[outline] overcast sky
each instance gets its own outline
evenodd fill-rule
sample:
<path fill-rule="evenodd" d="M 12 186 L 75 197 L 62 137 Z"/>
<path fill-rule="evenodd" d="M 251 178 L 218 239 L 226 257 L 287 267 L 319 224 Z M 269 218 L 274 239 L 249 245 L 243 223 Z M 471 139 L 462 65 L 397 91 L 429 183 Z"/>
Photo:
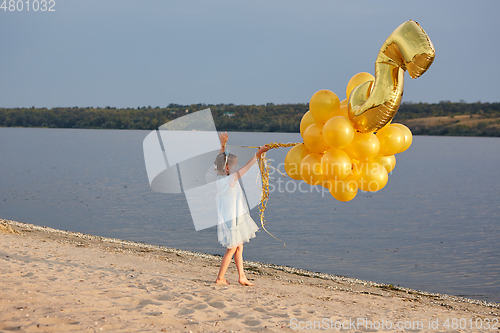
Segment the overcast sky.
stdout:
<path fill-rule="evenodd" d="M 116 107 L 165 106 L 169 104 L 218 103 L 253 104 L 276 103 L 307 103 L 316 90 L 329 89 L 335 92 L 341 100 L 345 98 L 345 86 L 352 75 L 362 71 L 374 73 L 374 62 L 381 46 L 390 33 L 406 20 L 415 19 L 425 30 L 436 48 L 436 59 L 428 72 L 414 81 L 407 74 L 403 101 L 436 103 L 444 100 L 474 102 L 498 102 L 500 91 L 500 0 L 457 1 L 412 1 L 256 0 L 192 0 L 55 0 L 55 12 L 12 12 L 0 10 L 0 107 L 112 106 Z"/>

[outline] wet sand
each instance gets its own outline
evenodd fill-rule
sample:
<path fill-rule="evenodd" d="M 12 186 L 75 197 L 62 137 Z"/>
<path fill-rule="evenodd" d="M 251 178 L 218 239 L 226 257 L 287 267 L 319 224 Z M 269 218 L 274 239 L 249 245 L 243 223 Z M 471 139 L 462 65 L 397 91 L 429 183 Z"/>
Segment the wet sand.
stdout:
<path fill-rule="evenodd" d="M 213 284 L 221 261 L 217 256 L 64 231 L 0 219 L 0 331 L 47 332 L 153 331 L 160 332 L 278 332 L 393 331 L 447 332 L 452 331 L 499 331 L 500 306 L 496 304 L 439 294 L 434 294 L 349 278 L 254 262 L 245 262 L 246 275 L 257 286 L 247 287 L 238 284 L 236 269 L 232 263 L 226 277 L 232 285 L 222 286 Z M 485 330 L 487 324 L 493 329 Z"/>

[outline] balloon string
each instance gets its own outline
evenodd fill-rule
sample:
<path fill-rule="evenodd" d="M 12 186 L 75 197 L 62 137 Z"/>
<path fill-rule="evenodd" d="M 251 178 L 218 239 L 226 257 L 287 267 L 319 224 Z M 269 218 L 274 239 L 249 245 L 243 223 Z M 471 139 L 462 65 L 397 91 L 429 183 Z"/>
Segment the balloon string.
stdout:
<path fill-rule="evenodd" d="M 271 234 L 265 227 L 266 223 L 265 224 L 264 214 L 269 198 L 269 172 L 271 167 L 276 170 L 280 172 L 284 176 L 286 176 L 282 172 L 275 168 L 271 166 L 269 160 L 266 156 L 266 153 L 263 153 L 261 157 L 258 160 L 259 169 L 261 174 L 262 184 L 262 193 L 261 200 L 259 204 L 260 215 L 261 225 L 262 229 L 271 236 L 277 240 L 283 243 L 284 247 L 286 247 L 285 243 L 280 239 Z M 274 142 L 266 145 L 272 149 L 286 147 L 292 147 L 301 143 L 285 143 Z M 242 147 L 255 148 L 259 148 L 261 147 L 245 146 L 239 146 Z"/>

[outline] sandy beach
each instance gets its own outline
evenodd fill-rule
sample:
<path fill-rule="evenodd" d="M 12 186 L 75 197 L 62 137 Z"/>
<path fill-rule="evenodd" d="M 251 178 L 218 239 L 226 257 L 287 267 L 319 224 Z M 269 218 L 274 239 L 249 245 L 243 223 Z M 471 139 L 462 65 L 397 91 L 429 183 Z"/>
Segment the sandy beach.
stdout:
<path fill-rule="evenodd" d="M 232 284 L 228 286 L 214 285 L 221 257 L 59 230 L 0 219 L 0 331 L 43 332 L 96 332 L 105 331 L 128 332 L 148 331 L 161 332 L 322 332 L 348 331 L 373 332 L 433 331 L 438 332 L 461 331 L 499 331 L 500 305 L 439 294 L 434 294 L 360 280 L 253 262 L 244 262 L 247 275 L 256 285 L 249 288 L 238 284 L 235 266 L 231 265 L 226 277 Z"/>

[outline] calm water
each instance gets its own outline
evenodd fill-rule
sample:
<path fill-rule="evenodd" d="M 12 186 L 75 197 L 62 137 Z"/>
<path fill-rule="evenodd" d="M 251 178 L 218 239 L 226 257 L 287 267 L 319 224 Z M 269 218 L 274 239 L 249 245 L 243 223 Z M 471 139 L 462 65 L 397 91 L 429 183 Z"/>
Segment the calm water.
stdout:
<path fill-rule="evenodd" d="M 377 193 L 361 193 L 350 203 L 340 203 L 329 195 L 304 186 L 298 191 L 299 182 L 282 178 L 280 185 L 276 182 L 266 213 L 269 231 L 286 242 L 286 247 L 261 231 L 245 248 L 245 259 L 291 266 L 424 290 L 500 302 L 500 211 L 498 200 L 500 189 L 500 138 L 415 137 L 411 149 L 397 156 L 397 164 L 386 187 Z M 154 193 L 149 186 L 142 153 L 142 142 L 148 131 L 34 129 L 0 128 L 0 217 L 50 227 L 210 253 L 224 254 L 224 249 L 218 244 L 215 228 L 195 232 L 184 195 Z M 301 142 L 300 134 L 246 133 L 230 133 L 230 144 L 257 145 L 272 142 Z M 283 161 L 287 148 L 268 152 L 276 165 Z M 258 222 L 258 209 L 253 209 L 252 215 Z"/>

